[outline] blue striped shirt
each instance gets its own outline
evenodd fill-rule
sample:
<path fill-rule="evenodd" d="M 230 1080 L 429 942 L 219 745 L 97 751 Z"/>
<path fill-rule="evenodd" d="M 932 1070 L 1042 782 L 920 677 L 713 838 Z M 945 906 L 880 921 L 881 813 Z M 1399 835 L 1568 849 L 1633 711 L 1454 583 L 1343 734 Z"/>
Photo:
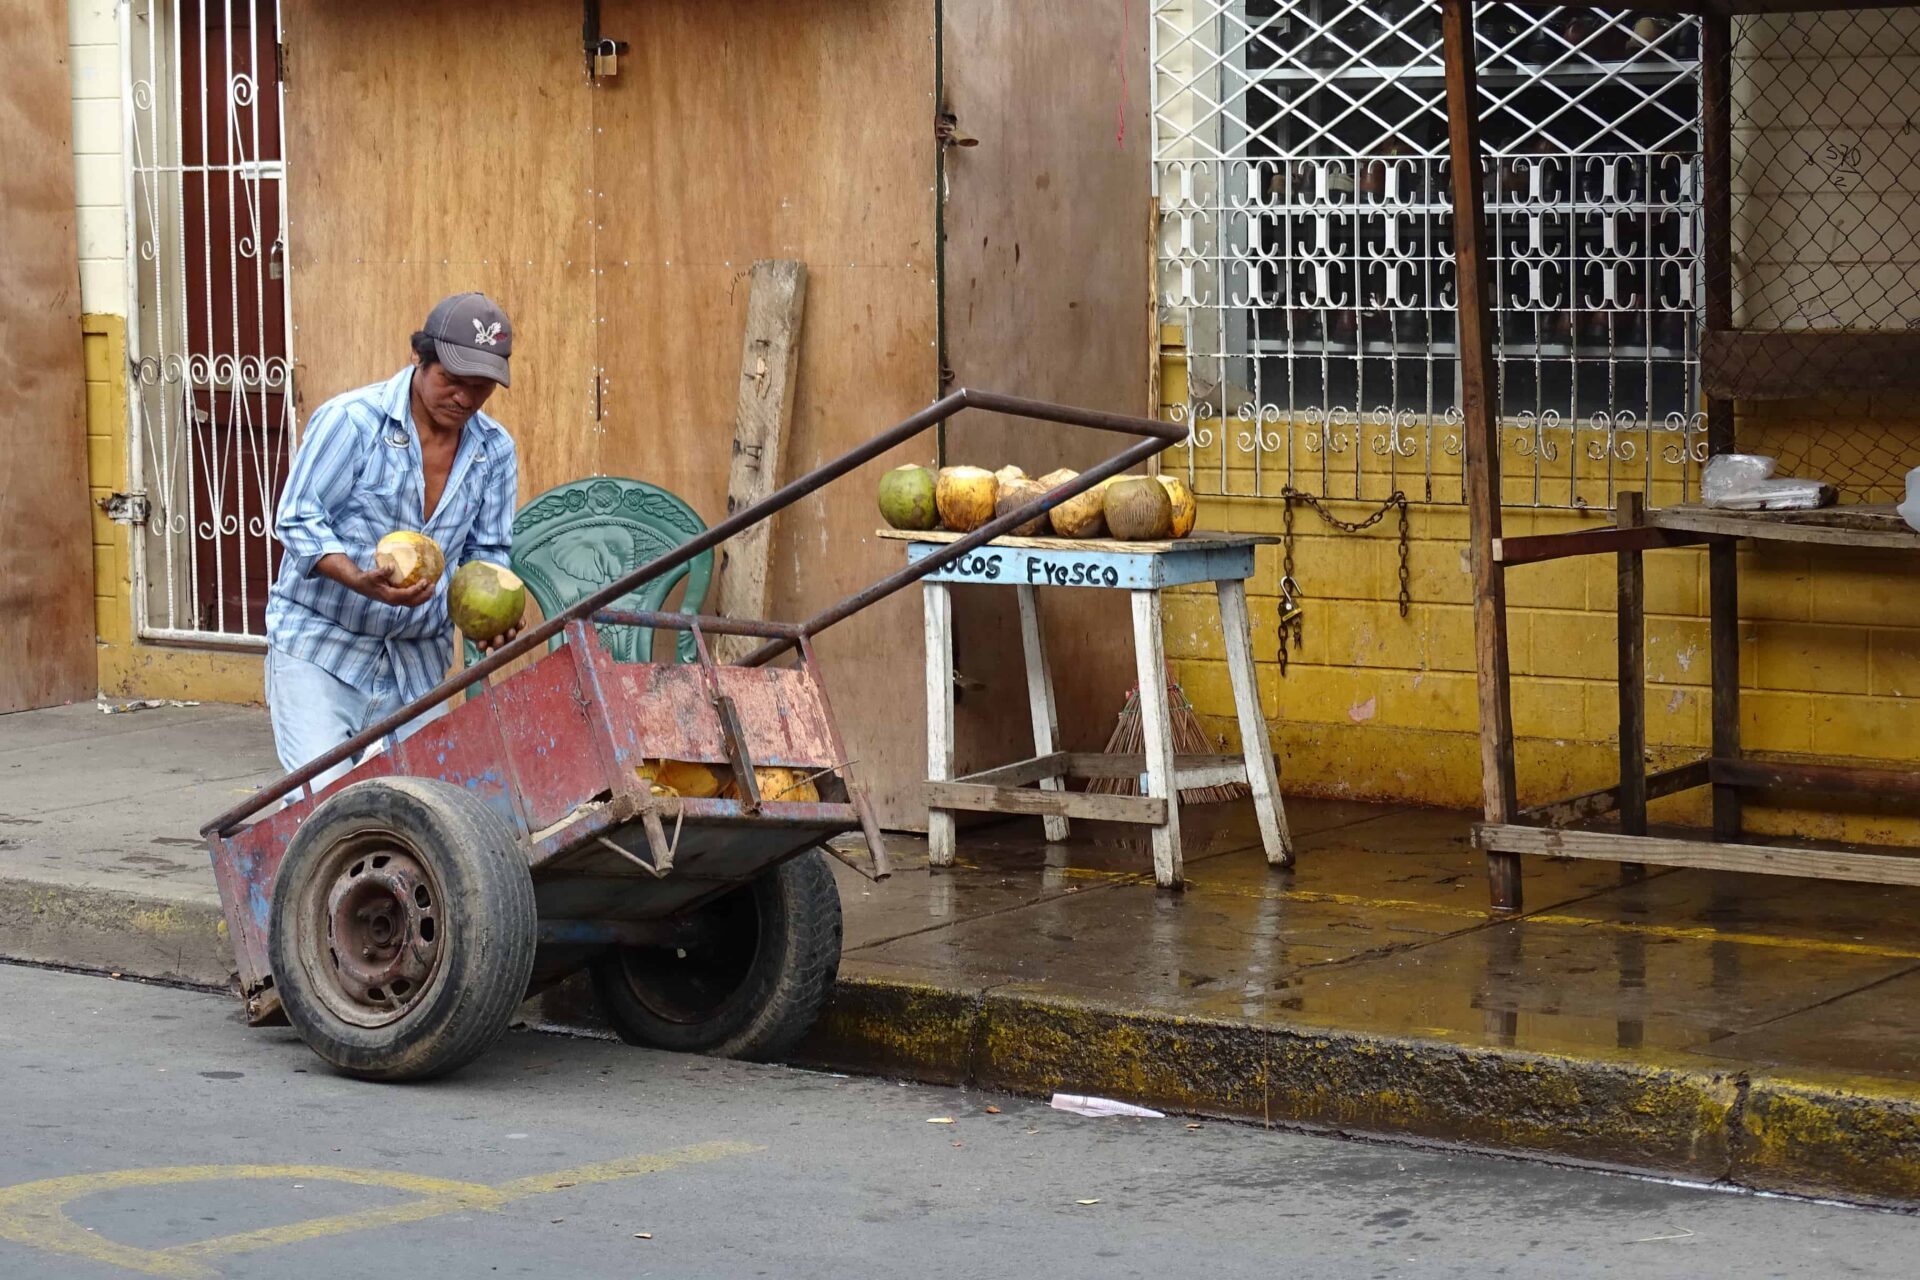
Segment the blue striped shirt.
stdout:
<path fill-rule="evenodd" d="M 276 514 L 275 533 L 286 553 L 269 595 L 266 623 L 269 644 L 284 653 L 313 662 L 352 686 L 369 691 L 384 658 L 390 661 L 402 697 L 409 702 L 437 685 L 450 669 L 452 646 L 445 574 L 429 601 L 414 609 L 380 603 L 314 572 L 321 558 L 342 552 L 363 568 L 372 569 L 377 540 L 396 529 L 424 530 L 442 546 L 449 571 L 476 558 L 507 564 L 517 492 L 517 460 L 513 441 L 500 423 L 479 412 L 465 425 L 440 503 L 430 520 L 425 518 L 422 450 L 411 415 L 411 365 L 389 379 L 336 397 L 315 410 L 293 461 Z"/>

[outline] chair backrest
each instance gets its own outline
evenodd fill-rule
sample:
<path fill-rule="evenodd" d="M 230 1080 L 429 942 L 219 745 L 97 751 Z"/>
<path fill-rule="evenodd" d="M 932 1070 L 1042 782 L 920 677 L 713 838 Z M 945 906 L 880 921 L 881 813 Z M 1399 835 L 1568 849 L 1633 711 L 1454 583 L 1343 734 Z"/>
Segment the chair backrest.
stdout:
<path fill-rule="evenodd" d="M 707 526 L 687 503 L 659 486 L 628 479 L 592 478 L 561 485 L 532 498 L 518 513 L 512 527 L 512 565 L 545 615 L 549 618 L 634 569 L 704 533 Z M 615 607 L 640 610 L 660 610 L 678 582 L 686 580 L 680 611 L 697 613 L 704 603 L 713 573 L 713 553 L 707 550 L 680 567 L 619 598 Z M 600 638 L 617 662 L 653 661 L 654 630 L 632 627 L 600 627 Z M 692 634 L 680 632 L 674 659 L 683 662 L 695 660 Z"/>

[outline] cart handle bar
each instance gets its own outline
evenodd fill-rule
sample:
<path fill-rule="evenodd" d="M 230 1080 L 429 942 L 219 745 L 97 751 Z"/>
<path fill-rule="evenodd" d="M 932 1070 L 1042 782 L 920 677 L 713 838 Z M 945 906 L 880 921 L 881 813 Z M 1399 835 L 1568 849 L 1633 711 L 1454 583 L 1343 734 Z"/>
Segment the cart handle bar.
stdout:
<path fill-rule="evenodd" d="M 1144 438 L 1025 506 L 994 519 L 960 539 L 790 628 L 741 660 L 742 666 L 760 666 L 823 630 L 930 574 L 999 536 L 1187 438 L 1187 428 L 1151 418 L 1078 408 L 962 387 L 854 449 L 826 463 L 519 635 L 516 639 L 350 739 L 285 776 L 201 827 L 201 835 L 209 839 L 231 833 L 239 824 L 291 792 L 559 634 L 569 622 L 591 617 L 644 583 L 669 572 L 839 478 L 969 408 L 1035 420 Z"/>

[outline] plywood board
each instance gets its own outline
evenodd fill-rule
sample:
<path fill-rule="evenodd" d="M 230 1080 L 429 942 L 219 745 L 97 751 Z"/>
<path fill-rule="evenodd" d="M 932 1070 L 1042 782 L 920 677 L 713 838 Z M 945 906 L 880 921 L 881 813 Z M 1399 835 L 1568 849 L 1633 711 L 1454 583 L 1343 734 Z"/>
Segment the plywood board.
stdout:
<path fill-rule="evenodd" d="M 1003 0 L 945 0 L 943 34 L 945 108 L 955 116 L 958 133 L 978 143 L 946 150 L 946 351 L 955 384 L 1129 413 L 1147 411 L 1152 324 L 1149 307 L 1150 167 L 1146 8 L 1134 4 L 1046 6 Z M 1104 744 L 1134 677 L 1126 601 L 1079 591 L 1041 593 L 1056 680 L 1064 748 L 1083 751 Z M 968 690 L 961 702 L 959 735 L 962 771 L 1029 753 L 1017 616 L 1009 593 L 959 588 L 953 598 L 959 670 L 988 687 Z M 1062 465 L 1081 469 L 1116 452 L 1114 437 L 971 415 L 948 430 L 948 461 L 997 468 L 1011 462 L 1036 475 Z"/>
<path fill-rule="evenodd" d="M 564 0 L 486 6 L 482 22 L 471 5 L 435 0 L 405 6 L 290 0 L 283 9 L 289 56 L 287 107 L 295 343 L 301 422 L 328 396 L 393 374 L 409 357 L 408 337 L 447 293 L 476 288 L 495 298 L 515 321 L 514 386 L 495 395 L 487 408 L 513 432 L 521 459 L 521 498 L 600 470 L 600 430 L 595 415 L 596 314 L 593 299 L 591 94 L 580 49 L 580 8 Z"/>
<path fill-rule="evenodd" d="M 600 20 L 604 37 L 629 42 L 617 74 L 595 88 L 597 312 L 606 382 L 601 461 L 606 471 L 661 484 L 686 498 L 710 524 L 724 516 L 750 270 L 755 259 L 792 258 L 807 264 L 809 292 L 783 474 L 794 479 L 925 405 L 936 393 L 931 106 L 933 10 L 932 0 L 862 0 L 798 6 L 773 0 L 606 0 Z M 916 785 L 925 778 L 919 600 L 909 590 L 824 635 L 819 649 L 849 751 L 874 784 L 882 823 L 892 827 L 925 823 Z M 796 619 L 857 590 L 902 563 L 904 552 L 873 537 L 872 487 L 888 467 L 933 457 L 931 437 L 923 447 L 900 449 L 791 509 L 776 523 L 770 565 L 771 613 Z"/>
<path fill-rule="evenodd" d="M 0 386 L 7 388 L 0 428 L 8 468 L 0 484 L 0 685 L 0 714 L 90 697 L 96 687 L 91 520 L 88 508 L 87 445 L 75 219 L 66 11 L 63 5 L 0 0 L 0 136 L 8 140 L 6 162 L 0 165 Z"/>

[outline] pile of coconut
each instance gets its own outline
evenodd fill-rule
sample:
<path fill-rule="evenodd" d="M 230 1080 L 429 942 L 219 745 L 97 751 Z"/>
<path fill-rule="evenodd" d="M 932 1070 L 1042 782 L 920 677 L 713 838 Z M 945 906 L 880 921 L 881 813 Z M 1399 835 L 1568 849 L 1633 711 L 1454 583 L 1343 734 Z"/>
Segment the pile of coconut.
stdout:
<path fill-rule="evenodd" d="M 992 472 L 976 466 L 951 466 L 938 470 L 909 464 L 885 473 L 879 484 L 878 501 L 882 517 L 893 528 L 920 532 L 940 528 L 963 534 L 1039 500 L 1076 479 L 1078 472 L 1063 468 L 1033 479 L 1014 465 Z M 1180 477 L 1121 475 L 1109 478 L 1011 530 L 1013 536 L 1094 539 L 1109 537 L 1122 541 L 1145 542 L 1184 538 L 1195 528 L 1198 507 L 1190 486 Z"/>

